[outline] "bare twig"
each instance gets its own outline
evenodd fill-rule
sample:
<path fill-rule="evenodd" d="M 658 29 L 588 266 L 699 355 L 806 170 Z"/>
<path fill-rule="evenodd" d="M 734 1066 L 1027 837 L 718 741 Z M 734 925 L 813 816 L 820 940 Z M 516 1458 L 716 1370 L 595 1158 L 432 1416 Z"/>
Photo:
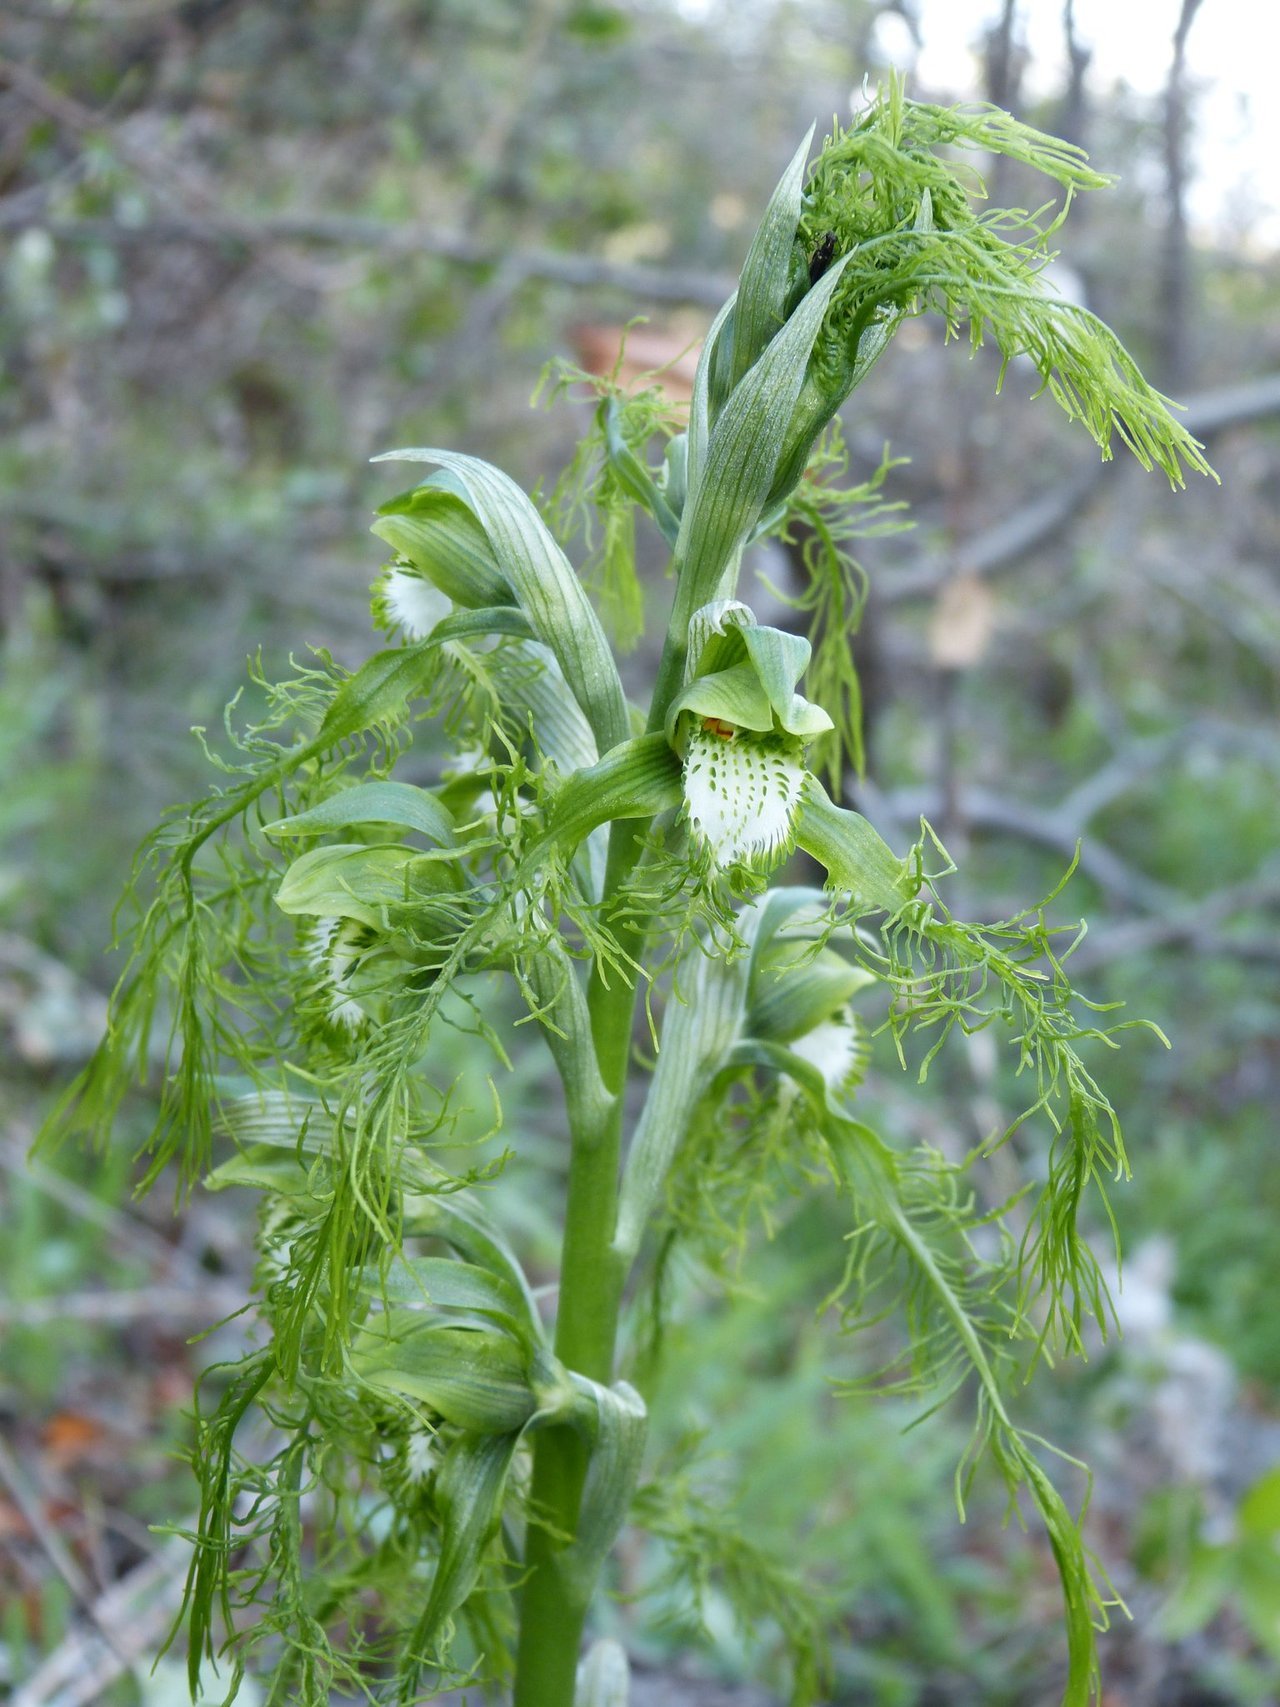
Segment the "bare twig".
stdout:
<path fill-rule="evenodd" d="M 39 1494 L 31 1484 L 4 1440 L 0 1436 L 0 1477 L 47 1557 L 79 1605 L 98 1626 L 105 1641 L 115 1648 L 115 1638 L 110 1626 L 98 1617 L 92 1587 L 56 1529 L 47 1521 Z"/>
<path fill-rule="evenodd" d="M 75 1628 L 12 1697 L 11 1707 L 83 1707 L 99 1699 L 114 1680 L 140 1660 L 149 1657 L 169 1629 L 182 1598 L 185 1575 L 190 1561 L 190 1544 L 177 1537 L 155 1555 L 141 1563 L 91 1604 L 96 1629 Z M 98 1633 L 106 1628 L 114 1633 L 113 1643 Z"/>
<path fill-rule="evenodd" d="M 215 1323 L 243 1309 L 246 1301 L 240 1290 L 225 1286 L 210 1286 L 206 1283 L 201 1290 L 176 1286 L 152 1286 L 129 1290 L 67 1293 L 17 1302 L 0 1299 L 0 1324 L 30 1327 L 74 1321 L 102 1325 L 122 1325 L 142 1319 L 159 1323 L 186 1322 Z"/>
<path fill-rule="evenodd" d="M 885 606 L 934 596 L 950 579 L 961 573 L 987 576 L 1016 568 L 1034 551 L 1045 547 L 1087 513 L 1091 503 L 1103 486 L 1105 464 L 1089 463 L 1057 489 L 1028 500 L 990 528 L 957 543 L 944 553 L 929 553 L 882 576 L 875 594 Z M 1206 440 L 1221 432 L 1280 416 L 1280 373 L 1208 392 L 1192 398 L 1180 412 L 1180 421 L 1197 439 Z"/>
<path fill-rule="evenodd" d="M 437 255 L 464 264 L 487 266 L 502 262 L 519 277 L 537 277 L 577 287 L 609 286 L 644 299 L 720 306 L 733 282 L 698 272 L 616 264 L 593 258 L 534 249 L 495 254 L 491 247 L 462 234 L 427 225 L 402 225 L 348 216 L 279 216 L 257 220 L 229 212 L 204 184 L 137 147 L 97 113 L 55 88 L 29 68 L 0 56 L 0 80 L 50 117 L 80 135 L 110 134 L 113 149 L 125 164 L 177 206 L 177 210 L 136 225 L 110 219 L 51 221 L 48 228 L 56 235 L 118 242 L 182 240 L 234 244 L 247 249 L 294 285 L 323 288 L 333 282 L 306 271 L 278 251 L 282 244 L 319 244 Z M 32 224 L 33 212 L 25 199 L 14 211 L 0 203 L 0 228 Z"/>
<path fill-rule="evenodd" d="M 978 788 L 965 788 L 962 806 L 964 822 L 970 830 L 1012 834 L 1057 852 L 1067 861 L 1074 857 L 1083 824 L 1079 818 L 1069 818 L 1060 810 L 1037 809 Z M 1143 912 L 1156 911 L 1179 900 L 1176 892 L 1133 868 L 1103 844 L 1091 841 L 1081 845 L 1078 869 L 1121 905 Z M 890 822 L 905 828 L 923 818 L 940 823 L 946 803 L 939 791 L 926 789 L 896 791 L 884 795 L 862 783 L 858 789 L 859 805 L 873 821 Z"/>
<path fill-rule="evenodd" d="M 43 224 L 53 236 L 73 241 L 106 241 L 121 245 L 183 241 L 204 244 L 232 243 L 251 249 L 273 244 L 365 249 L 393 255 L 426 254 L 471 267 L 490 268 L 508 260 L 523 278 L 535 278 L 579 289 L 609 288 L 646 301 L 718 307 L 733 288 L 734 280 L 714 273 L 608 261 L 600 258 L 533 247 L 499 253 L 488 243 L 449 228 L 386 221 L 351 215 L 277 215 L 255 219 L 237 219 L 233 229 L 190 215 L 163 213 L 136 223 L 109 218 L 43 219 L 25 202 L 15 209 L 0 203 L 0 230 Z"/>
<path fill-rule="evenodd" d="M 1159 287 L 1162 311 L 1159 321 L 1165 383 L 1177 384 L 1191 369 L 1189 247 L 1186 213 L 1187 135 L 1186 42 L 1202 0 L 1182 0 L 1173 37 L 1173 50 L 1165 92 L 1163 133 L 1167 211 Z"/>
<path fill-rule="evenodd" d="M 1130 790 L 1138 781 L 1191 748 L 1207 746 L 1246 754 L 1269 769 L 1280 771 L 1280 751 L 1270 731 L 1214 719 L 1196 719 L 1167 734 L 1131 740 L 1066 795 L 1055 809 L 1054 817 L 1079 832 L 1104 809 Z"/>
<path fill-rule="evenodd" d="M 1181 947 L 1198 956 L 1225 956 L 1249 963 L 1280 964 L 1280 932 L 1261 930 L 1254 925 L 1234 932 L 1221 928 L 1230 917 L 1280 906 L 1280 877 L 1271 872 L 1192 901 L 1182 897 L 1178 907 L 1164 915 L 1118 922 L 1090 934 L 1072 956 L 1073 968 L 1085 971 L 1118 960 L 1164 948 Z"/>
<path fill-rule="evenodd" d="M 1087 467 L 1057 489 L 1028 501 L 994 526 L 954 545 L 947 553 L 926 555 L 882 577 L 877 586 L 877 598 L 887 606 L 933 596 L 957 574 L 990 575 L 1013 567 L 1072 525 L 1086 508 L 1101 479 L 1101 464 Z"/>

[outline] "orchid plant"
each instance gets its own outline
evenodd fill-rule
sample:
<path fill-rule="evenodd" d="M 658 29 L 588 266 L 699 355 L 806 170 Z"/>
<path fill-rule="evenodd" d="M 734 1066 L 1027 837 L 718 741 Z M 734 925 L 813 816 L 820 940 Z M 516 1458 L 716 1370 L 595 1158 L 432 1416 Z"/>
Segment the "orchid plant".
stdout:
<path fill-rule="evenodd" d="M 327 1704 L 334 1689 L 408 1704 L 464 1680 L 511 1689 L 516 1707 L 615 1707 L 627 1698 L 626 1656 L 612 1640 L 581 1650 L 594 1595 L 624 1524 L 662 1525 L 663 1487 L 643 1482 L 646 1412 L 635 1353 L 637 1320 L 662 1309 L 661 1254 L 702 1237 L 715 1193 L 752 1207 L 776 1191 L 824 1191 L 845 1206 L 851 1236 L 831 1257 L 831 1297 L 850 1332 L 900 1298 L 905 1349 L 876 1383 L 975 1407 L 960 1496 L 985 1462 L 1041 1516 L 1064 1585 L 1071 1707 L 1097 1696 L 1095 1637 L 1111 1597 L 1015 1403 L 1036 1362 L 1082 1347 L 1087 1317 L 1106 1323 L 1106 1285 L 1079 1227 L 1088 1195 L 1128 1168 L 1117 1117 L 1081 1052 L 1120 1028 L 1071 988 L 1065 951 L 1042 906 L 1000 923 L 964 923 L 945 907 L 946 857 L 929 831 L 900 853 L 832 795 L 860 753 L 851 637 L 862 589 L 849 540 L 888 520 L 881 470 L 845 492 L 836 415 L 907 318 L 926 313 L 1024 365 L 1109 456 L 1114 438 L 1174 482 L 1208 465 L 1108 328 L 1051 290 L 1040 273 L 1073 193 L 1103 185 L 1079 151 L 992 109 L 913 103 L 893 80 L 817 153 L 805 138 L 769 201 L 733 294 L 707 333 L 686 422 L 654 387 L 635 395 L 598 379 L 592 429 L 555 501 L 541 507 L 496 467 L 445 449 L 396 450 L 380 461 L 424 469 L 424 479 L 382 505 L 372 530 L 391 551 L 372 603 L 389 643 L 349 674 L 322 653 L 281 684 L 256 678 L 266 709 L 247 729 L 230 716 L 216 791 L 168 818 L 143 847 L 133 893 L 142 898 L 106 1039 L 51 1124 L 104 1137 L 130 1084 L 164 1067 L 147 1183 L 176 1163 L 184 1181 L 260 1194 L 255 1338 L 197 1409 L 194 1461 L 201 1492 L 184 1612 L 193 1695 L 213 1660 L 264 1678 L 270 1703 Z M 515 1000 L 542 1038 L 561 1084 L 568 1186 L 556 1307 L 530 1281 L 491 1204 L 495 1163 L 457 1166 L 448 1085 L 431 1080 L 432 1040 L 464 1013 L 499 1052 L 491 1002 Z M 983 1169 L 871 1130 L 857 1098 L 874 1033 L 926 1068 L 950 1033 L 990 1026 L 1005 1036 L 1028 1090 L 1020 1127 L 1043 1136 L 1032 1193 L 1009 1223 L 971 1183 Z M 619 637 L 638 628 L 633 526 L 639 513 L 670 546 L 674 589 L 647 711 L 629 704 L 598 604 Z M 806 635 L 766 626 L 738 596 L 744 551 L 801 523 L 809 528 L 811 583 L 796 599 Z M 974 155 L 1034 167 L 1063 193 L 1057 217 L 981 209 Z M 562 548 L 582 513 L 598 522 L 592 570 L 580 578 Z M 454 757 L 429 787 L 401 779 L 443 729 Z M 814 1699 L 822 1679 L 812 1651 L 794 1654 L 795 1699 Z"/>

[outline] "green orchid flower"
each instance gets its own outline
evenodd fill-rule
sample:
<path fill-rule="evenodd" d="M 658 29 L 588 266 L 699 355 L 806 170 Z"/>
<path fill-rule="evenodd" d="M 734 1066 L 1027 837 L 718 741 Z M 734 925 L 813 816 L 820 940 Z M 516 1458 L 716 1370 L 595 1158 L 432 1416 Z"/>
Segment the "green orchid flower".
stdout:
<path fill-rule="evenodd" d="M 807 639 L 758 624 L 748 607 L 736 601 L 724 601 L 698 610 L 690 624 L 690 678 L 671 704 L 665 722 L 666 738 L 683 760 L 684 809 L 695 839 L 718 868 L 744 865 L 765 868 L 790 849 L 807 776 L 805 747 L 833 726 L 828 714 L 795 691 L 812 652 Z"/>

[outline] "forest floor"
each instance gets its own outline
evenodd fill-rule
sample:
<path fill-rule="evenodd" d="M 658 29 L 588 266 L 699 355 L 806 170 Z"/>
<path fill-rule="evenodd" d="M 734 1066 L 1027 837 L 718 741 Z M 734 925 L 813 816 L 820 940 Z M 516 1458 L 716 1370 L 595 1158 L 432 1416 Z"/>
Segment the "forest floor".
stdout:
<path fill-rule="evenodd" d="M 90 1191 L 77 1180 L 77 1167 L 26 1162 L 27 1128 L 18 1120 L 0 1150 L 0 1206 L 10 1235 L 0 1279 L 0 1321 L 6 1348 L 0 1379 L 0 1700 L 9 1684 L 14 1707 L 78 1707 L 82 1703 L 183 1707 L 186 1682 L 175 1660 L 149 1671 L 180 1604 L 188 1554 L 186 1541 L 162 1531 L 176 1516 L 191 1523 L 191 1475 L 182 1459 L 193 1387 L 201 1371 L 238 1353 L 249 1318 L 233 1319 L 203 1338 L 205 1325 L 237 1311 L 249 1279 L 243 1225 L 224 1201 L 195 1199 L 176 1220 L 159 1194 L 136 1206 L 102 1180 Z M 1108 1558 L 1127 1559 L 1154 1480 L 1176 1471 L 1185 1486 L 1197 1475 L 1212 1515 L 1280 1460 L 1280 1421 L 1239 1393 L 1227 1358 L 1197 1341 L 1177 1341 L 1098 1460 L 1093 1530 Z M 1248 1634 L 1229 1606 L 1175 1640 L 1165 1631 L 1158 1584 L 1116 1573 L 1134 1620 L 1119 1619 L 1103 1643 L 1106 1707 L 1263 1707 L 1269 1697 L 1231 1679 L 1258 1675 Z M 747 1681 L 726 1681 L 673 1648 L 668 1661 L 636 1665 L 630 1707 L 773 1707 L 774 1698 Z M 923 1681 L 903 1707 L 990 1707 L 964 1678 Z M 1046 1664 L 1021 1693 L 1002 1696 L 1002 1707 L 1056 1707 L 1060 1680 Z M 831 1699 L 845 1707 L 878 1707 L 884 1699 L 851 1686 Z M 1045 1623 L 1044 1654 L 1056 1649 L 1060 1632 Z M 1037 1601 L 1028 1618 L 1057 1616 Z"/>

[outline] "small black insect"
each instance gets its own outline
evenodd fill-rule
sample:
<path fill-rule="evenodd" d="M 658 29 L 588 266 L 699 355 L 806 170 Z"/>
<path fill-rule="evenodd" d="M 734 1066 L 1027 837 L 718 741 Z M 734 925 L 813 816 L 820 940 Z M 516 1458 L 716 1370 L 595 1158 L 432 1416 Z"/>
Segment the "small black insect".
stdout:
<path fill-rule="evenodd" d="M 833 231 L 828 231 L 822 238 L 809 261 L 809 277 L 811 285 L 816 284 L 829 268 L 835 256 L 838 235 Z"/>

